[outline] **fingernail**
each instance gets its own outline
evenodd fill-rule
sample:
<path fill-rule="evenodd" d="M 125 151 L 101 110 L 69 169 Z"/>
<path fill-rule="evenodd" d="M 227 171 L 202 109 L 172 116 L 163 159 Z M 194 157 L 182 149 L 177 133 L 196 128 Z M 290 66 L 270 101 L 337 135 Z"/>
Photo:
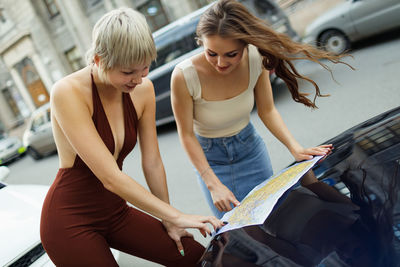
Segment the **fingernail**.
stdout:
<path fill-rule="evenodd" d="M 183 257 L 184 255 L 184 250 L 182 250 L 184 249 L 180 250 L 180 253 Z"/>
<path fill-rule="evenodd" d="M 223 221 L 224 226 L 225 225 L 229 223 L 227 221 Z"/>

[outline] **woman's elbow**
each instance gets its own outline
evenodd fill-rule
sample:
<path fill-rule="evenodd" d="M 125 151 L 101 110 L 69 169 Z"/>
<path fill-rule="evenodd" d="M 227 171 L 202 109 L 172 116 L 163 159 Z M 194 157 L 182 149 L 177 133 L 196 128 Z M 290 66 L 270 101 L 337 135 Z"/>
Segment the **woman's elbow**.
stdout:
<path fill-rule="evenodd" d="M 186 146 L 186 145 L 190 145 L 196 138 L 195 134 L 193 133 L 195 132 L 186 132 L 188 131 L 185 132 L 180 134 L 181 143 Z"/>
<path fill-rule="evenodd" d="M 257 109 L 257 113 L 258 115 L 261 119 L 265 117 L 269 117 L 276 113 L 277 111 L 275 107 L 269 107 L 271 108 L 267 108 Z"/>
<path fill-rule="evenodd" d="M 106 189 L 111 192 L 116 193 L 117 193 L 119 185 L 122 183 L 118 182 L 118 174 L 114 173 L 115 174 L 108 174 L 100 176 L 99 179 L 103 185 L 105 189 Z"/>

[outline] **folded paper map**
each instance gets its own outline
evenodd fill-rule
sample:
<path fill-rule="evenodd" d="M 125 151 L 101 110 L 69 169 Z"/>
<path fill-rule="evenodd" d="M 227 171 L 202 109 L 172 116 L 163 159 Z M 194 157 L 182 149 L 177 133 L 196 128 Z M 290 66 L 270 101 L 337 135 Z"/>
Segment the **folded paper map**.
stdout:
<path fill-rule="evenodd" d="M 274 206 L 281 196 L 291 187 L 297 183 L 299 179 L 319 161 L 323 156 L 315 156 L 313 159 L 295 164 L 287 168 L 272 176 L 257 186 L 251 191 L 247 195 L 241 202 L 241 205 L 224 214 L 221 220 L 229 222 L 228 224 L 219 229 L 216 234 L 214 231 L 213 235 L 221 233 L 246 226 L 262 224 L 266 219 L 273 209 Z"/>

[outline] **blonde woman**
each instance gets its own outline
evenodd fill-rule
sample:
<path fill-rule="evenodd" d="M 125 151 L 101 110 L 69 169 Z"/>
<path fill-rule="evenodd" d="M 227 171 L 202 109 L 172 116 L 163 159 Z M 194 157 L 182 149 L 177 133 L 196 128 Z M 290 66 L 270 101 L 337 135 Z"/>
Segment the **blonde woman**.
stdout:
<path fill-rule="evenodd" d="M 58 81 L 52 89 L 51 104 L 53 129 L 58 151 L 60 168 L 44 202 L 41 220 L 41 240 L 46 251 L 53 262 L 58 266 L 117 266 L 109 247 L 168 266 L 194 266 L 205 249 L 191 237 L 185 228 L 198 228 L 204 236 L 211 231 L 206 224 L 210 223 L 215 228 L 221 227 L 222 223 L 212 216 L 187 215 L 170 206 L 164 168 L 160 157 L 155 128 L 155 100 L 153 84 L 146 77 L 151 61 L 155 59 L 156 52 L 151 33 L 143 16 L 132 9 L 123 8 L 106 13 L 96 24 L 93 31 L 93 46 L 88 55 L 88 66 Z M 142 158 L 143 171 L 151 193 L 122 171 L 123 161 L 136 144 L 138 135 Z M 127 202 L 154 216 L 150 216 L 134 208 L 128 206 Z"/>
<path fill-rule="evenodd" d="M 284 144 L 297 161 L 310 159 L 315 155 L 324 155 L 330 152 L 332 145 L 324 145 L 317 147 L 305 148 L 297 142 L 286 126 L 275 106 L 268 71 L 274 69 L 278 77 L 285 81 L 295 101 L 314 108 L 316 104 L 299 91 L 297 79 L 309 80 L 316 88 L 316 96 L 320 96 L 320 91 L 315 82 L 299 74 L 292 61 L 301 58 L 317 62 L 322 59 L 330 60 L 336 63 L 340 62 L 337 57 L 311 47 L 293 42 L 286 36 L 270 29 L 264 22 L 253 15 L 239 1 L 229 0 L 220 0 L 203 13 L 198 24 L 196 33 L 199 43 L 204 47 L 204 51 L 178 64 L 173 72 L 171 82 L 171 100 L 181 142 L 197 171 L 198 179 L 210 207 L 215 215 L 220 218 L 227 211 L 240 204 L 241 200 L 257 185 L 272 175 L 272 169 L 270 159 L 265 144 L 250 122 L 250 115 L 255 101 L 260 119 L 276 138 Z M 317 182 L 315 180 L 302 181 L 307 184 Z"/>

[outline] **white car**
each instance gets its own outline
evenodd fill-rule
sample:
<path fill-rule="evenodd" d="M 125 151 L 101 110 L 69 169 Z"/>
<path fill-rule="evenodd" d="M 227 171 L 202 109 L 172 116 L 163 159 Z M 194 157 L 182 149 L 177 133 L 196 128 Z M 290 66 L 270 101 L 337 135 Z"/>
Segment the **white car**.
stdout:
<path fill-rule="evenodd" d="M 27 127 L 23 135 L 23 143 L 27 150 L 27 152 L 33 159 L 37 160 L 42 158 L 47 155 L 54 153 L 57 149 L 53 135 L 51 122 L 50 111 L 50 103 L 46 103 L 40 107 L 32 113 L 30 119 L 27 124 Z"/>
<path fill-rule="evenodd" d="M 400 0 L 346 0 L 344 3 L 340 4 L 331 10 L 321 15 L 306 28 L 303 42 L 310 44 L 315 45 L 337 54 L 341 54 L 350 48 L 351 43 L 395 28 L 400 27 Z"/>
<path fill-rule="evenodd" d="M 0 134 L 0 165 L 2 165 L 12 161 L 13 160 L 20 157 L 24 155 L 26 151 L 26 149 L 19 138 L 12 136 L 8 136 L 5 134 Z"/>
<path fill-rule="evenodd" d="M 40 220 L 42 205 L 49 187 L 42 185 L 7 185 L 0 182 L 0 262 L 0 266 L 7 266 L 14 267 L 21 266 L 42 267 L 55 266 L 51 261 L 42 246 L 40 239 Z M 8 168 L 4 166 L 0 168 L 0 181 L 4 179 L 9 172 Z M 119 256 L 119 252 L 115 250 L 111 250 L 114 256 L 118 260 Z"/>

